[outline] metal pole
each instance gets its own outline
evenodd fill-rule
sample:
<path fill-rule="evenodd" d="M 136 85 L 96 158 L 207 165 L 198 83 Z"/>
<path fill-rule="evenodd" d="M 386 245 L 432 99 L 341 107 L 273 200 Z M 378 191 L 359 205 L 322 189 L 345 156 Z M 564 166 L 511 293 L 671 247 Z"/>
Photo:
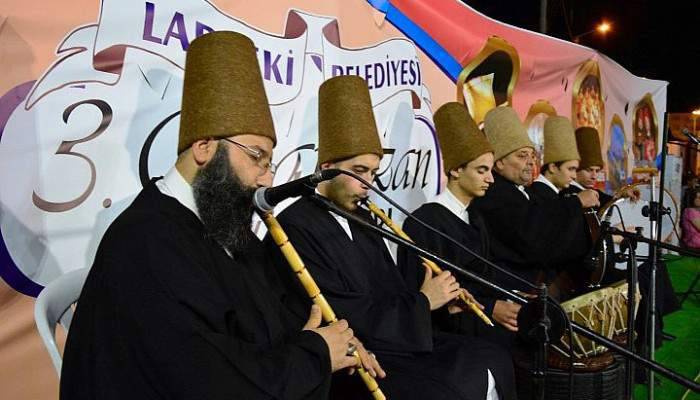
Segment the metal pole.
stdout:
<path fill-rule="evenodd" d="M 546 34 L 548 29 L 547 24 L 547 0 L 540 0 L 540 32 L 544 34 Z"/>
<path fill-rule="evenodd" d="M 627 347 L 630 352 L 634 352 L 635 334 L 634 336 L 636 297 L 637 297 L 636 290 L 638 281 L 637 276 L 636 248 L 637 244 L 635 240 L 631 238 L 622 239 L 627 242 L 628 250 L 629 253 L 627 263 L 628 294 L 627 299 Z M 629 400 L 633 400 L 634 374 L 635 365 L 630 358 L 626 358 L 626 372 L 625 399 Z"/>
<path fill-rule="evenodd" d="M 652 239 L 657 241 L 661 239 L 661 230 L 663 223 L 662 217 L 664 212 L 663 205 L 665 185 L 665 161 L 667 154 L 668 122 L 668 113 L 664 112 L 663 128 L 661 142 L 661 154 L 659 192 L 659 198 L 658 203 L 655 202 L 654 183 L 653 177 L 651 192 L 652 200 L 650 204 L 650 216 L 652 231 Z M 659 249 L 656 244 L 652 243 L 649 247 L 649 255 L 651 259 L 650 293 L 649 298 L 649 309 L 650 313 L 648 322 L 649 342 L 649 360 L 655 361 L 655 331 L 656 322 L 657 274 L 657 268 L 659 253 Z M 654 371 L 650 369 L 649 374 L 648 390 L 649 400 L 654 400 Z"/>
<path fill-rule="evenodd" d="M 538 343 L 538 349 L 535 355 L 535 369 L 534 378 L 536 389 L 536 400 L 545 400 L 546 396 L 547 359 L 547 351 L 549 344 L 549 330 L 551 327 L 547 312 L 547 299 L 548 297 L 546 284 L 542 283 L 537 290 L 537 301 L 539 304 L 539 320 L 537 324 L 533 329 L 535 330 L 534 335 Z"/>
<path fill-rule="evenodd" d="M 655 335 L 656 313 L 656 276 L 657 248 L 654 244 L 650 244 L 648 248 L 648 256 L 651 261 L 651 270 L 648 309 L 647 334 L 649 350 L 649 359 L 653 361 L 655 354 Z M 651 183 L 651 188 L 650 192 L 651 196 L 650 209 L 650 217 L 651 240 L 657 240 L 657 224 L 655 212 L 656 194 L 656 179 L 652 174 Z M 648 369 L 648 400 L 654 400 L 654 370 Z"/>

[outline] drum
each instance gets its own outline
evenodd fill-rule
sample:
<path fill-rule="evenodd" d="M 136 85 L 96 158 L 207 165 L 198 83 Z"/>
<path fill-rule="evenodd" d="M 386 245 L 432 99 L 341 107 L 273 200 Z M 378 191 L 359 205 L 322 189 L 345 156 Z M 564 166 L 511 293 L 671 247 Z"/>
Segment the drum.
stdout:
<path fill-rule="evenodd" d="M 611 340 L 617 339 L 618 341 L 627 333 L 627 308 L 628 300 L 627 283 L 622 281 L 610 286 L 590 292 L 560 304 L 571 320 Z M 612 363 L 613 359 L 605 347 L 575 333 L 572 338 L 573 353 L 575 358 L 574 363 L 575 369 L 591 371 L 604 368 Z M 552 343 L 553 355 L 549 360 L 550 366 L 564 369 L 568 367 L 569 343 L 568 334 L 564 334 L 559 340 Z M 634 308 L 637 310 L 640 297 L 638 290 Z"/>
<path fill-rule="evenodd" d="M 612 210 L 612 216 L 610 220 L 611 226 L 615 227 L 622 230 L 624 226 L 629 231 L 634 232 L 636 227 L 641 227 L 643 236 L 647 238 L 651 238 L 651 229 L 648 217 L 644 216 L 645 205 L 647 208 L 651 199 L 650 183 L 637 183 L 621 189 L 615 194 L 617 198 L 620 192 L 628 187 L 636 189 L 640 191 L 641 197 L 639 201 L 635 203 L 631 200 L 626 198 L 621 198 L 614 201 L 601 207 L 598 214 L 601 219 L 609 210 L 615 206 L 619 207 L 620 211 L 616 210 Z M 667 242 L 672 240 L 674 234 L 677 230 L 680 212 L 677 201 L 671 192 L 665 189 L 664 192 L 663 207 L 669 209 L 670 214 L 662 216 L 662 221 L 661 240 Z M 643 257 L 648 256 L 648 245 L 645 243 L 638 243 L 636 254 Z M 615 268 L 623 270 L 626 269 L 626 263 L 622 262 L 615 265 Z M 620 251 L 618 243 L 614 245 L 616 253 Z"/>
<path fill-rule="evenodd" d="M 628 292 L 628 284 L 624 280 L 611 285 L 606 289 L 610 289 L 610 327 L 612 334 L 611 338 L 616 340 L 627 333 L 628 309 L 627 307 L 629 299 Z M 641 297 L 638 283 L 637 286 L 635 300 L 635 319 Z"/>

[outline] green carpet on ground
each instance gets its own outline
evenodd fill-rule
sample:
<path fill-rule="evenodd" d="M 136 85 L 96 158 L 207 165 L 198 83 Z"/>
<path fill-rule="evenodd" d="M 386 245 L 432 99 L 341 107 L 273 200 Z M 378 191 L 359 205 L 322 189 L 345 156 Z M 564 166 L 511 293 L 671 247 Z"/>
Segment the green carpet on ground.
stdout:
<path fill-rule="evenodd" d="M 690 379 L 694 379 L 700 372 L 700 297 L 691 294 L 683 304 L 682 309 L 664 317 L 664 331 L 677 337 L 674 341 L 664 343 L 662 347 L 658 349 L 655 356 L 656 361 Z M 700 269 L 700 259 L 685 257 L 668 257 L 667 264 L 674 288 L 677 293 L 686 291 Z M 654 398 L 660 400 L 681 399 L 686 389 L 678 384 L 656 374 L 656 378 L 660 384 L 655 386 Z M 634 399 L 639 400 L 648 398 L 646 385 L 636 385 Z M 685 398 L 689 400 L 700 400 L 700 394 L 692 393 Z M 700 283 L 695 288 L 700 291 Z"/>

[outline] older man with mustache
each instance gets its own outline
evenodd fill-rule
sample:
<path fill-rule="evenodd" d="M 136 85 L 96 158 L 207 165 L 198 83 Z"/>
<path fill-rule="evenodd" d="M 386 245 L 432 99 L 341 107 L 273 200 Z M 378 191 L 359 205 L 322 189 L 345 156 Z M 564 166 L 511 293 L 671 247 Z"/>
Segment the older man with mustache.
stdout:
<path fill-rule="evenodd" d="M 546 278 L 547 271 L 555 268 L 568 257 L 568 245 L 562 232 L 573 229 L 581 229 L 580 222 L 583 209 L 598 205 L 598 196 L 594 191 L 586 190 L 570 198 L 539 202 L 524 186 L 530 183 L 534 163 L 534 146 L 528 137 L 526 129 L 513 109 L 509 107 L 498 107 L 488 112 L 485 118 L 484 131 L 494 149 L 494 183 L 485 196 L 474 200 L 471 207 L 483 216 L 490 233 L 493 260 L 532 282 Z M 509 278 L 499 276 L 497 280 L 512 289 L 528 290 L 528 286 Z"/>

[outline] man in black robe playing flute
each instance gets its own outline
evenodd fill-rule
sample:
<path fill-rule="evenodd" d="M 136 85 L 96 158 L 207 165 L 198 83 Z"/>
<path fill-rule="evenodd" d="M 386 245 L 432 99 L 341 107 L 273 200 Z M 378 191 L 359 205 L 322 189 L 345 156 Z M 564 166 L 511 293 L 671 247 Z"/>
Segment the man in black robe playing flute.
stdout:
<path fill-rule="evenodd" d="M 492 170 L 494 162 L 494 152 L 485 135 L 481 132 L 463 104 L 456 102 L 449 102 L 440 107 L 433 117 L 443 161 L 443 169 L 447 177 L 446 187 L 440 194 L 414 211 L 412 215 L 485 258 L 490 258 L 488 229 L 480 215 L 469 208 L 472 200 L 483 196 L 494 181 Z M 433 324 L 441 330 L 482 338 L 508 348 L 513 344 L 514 334 L 518 329 L 517 316 L 521 306 L 503 299 L 495 292 L 475 282 L 462 279 L 462 286 L 467 288 L 484 307 L 484 313 L 494 321 L 496 326 L 487 325 L 473 313 L 451 313 L 447 306 L 433 312 Z M 445 259 L 486 279 L 492 279 L 494 271 L 456 244 L 421 225 L 410 217 L 404 221 L 403 230 L 416 244 L 431 251 Z M 408 286 L 418 288 L 422 284 L 424 271 L 419 258 L 413 253 L 403 248 L 398 248 L 397 262 Z"/>
<path fill-rule="evenodd" d="M 267 259 L 260 242 L 250 230 L 253 190 L 272 184 L 271 158 L 276 136 L 252 40 L 240 34 L 222 31 L 207 34 L 193 41 L 187 53 L 177 163 L 164 177 L 151 180 L 126 210 L 112 223 L 101 241 L 93 265 L 83 289 L 67 339 L 59 393 L 64 400 L 108 399 L 327 399 L 332 371 L 356 366 L 356 358 L 348 355 L 351 342 L 360 350 L 365 368 L 375 375 L 384 375 L 379 365 L 365 352 L 345 320 L 320 328 L 321 316 L 317 306 L 299 318 L 286 310 L 278 295 L 280 291 L 265 278 L 264 269 Z"/>
<path fill-rule="evenodd" d="M 376 234 L 354 222 L 333 214 L 309 197 L 302 197 L 282 212 L 278 219 L 327 299 L 338 315 L 348 320 L 359 338 L 374 352 L 388 373 L 381 383 L 382 389 L 390 399 L 514 399 L 514 382 L 512 364 L 507 352 L 489 343 L 473 338 L 433 331 L 430 311 L 443 307 L 464 291 L 448 271 L 435 276 L 426 269 L 422 286 L 414 289 L 406 285 L 394 262 L 384 241 Z M 357 76 L 339 76 L 324 82 L 319 89 L 319 142 L 318 165 L 321 169 L 335 168 L 351 171 L 369 181 L 373 181 L 383 154 L 366 82 Z M 368 211 L 358 208 L 358 202 L 368 196 L 368 188 L 352 177 L 341 175 L 318 185 L 318 194 L 339 207 L 370 222 Z M 308 308 L 303 290 L 289 272 L 280 266 L 277 270 L 290 289 L 299 292 L 300 312 Z M 266 237 L 269 250 L 283 264 L 284 260 L 274 244 Z"/>

